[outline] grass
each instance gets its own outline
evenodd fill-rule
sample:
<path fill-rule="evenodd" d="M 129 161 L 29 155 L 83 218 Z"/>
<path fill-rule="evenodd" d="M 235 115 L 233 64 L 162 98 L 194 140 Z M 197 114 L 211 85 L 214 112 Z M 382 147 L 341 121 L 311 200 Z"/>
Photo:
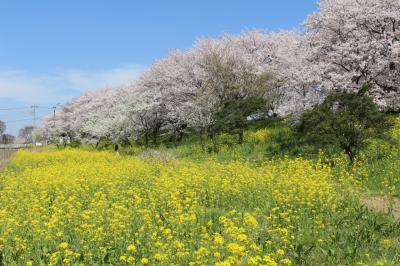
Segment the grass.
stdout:
<path fill-rule="evenodd" d="M 13 150 L 0 149 L 0 169 L 2 169 L 7 163 L 11 158 L 14 155 L 15 151 Z"/>
<path fill-rule="evenodd" d="M 307 140 L 298 139 L 293 131 L 279 121 L 260 121 L 246 132 L 244 145 L 235 145 L 236 137 L 221 135 L 217 140 L 218 153 L 213 152 L 214 144 L 208 143 L 208 151 L 202 151 L 193 134 L 178 145 L 165 141 L 158 147 L 145 148 L 138 146 L 121 148 L 120 155 L 105 151 L 87 151 L 90 147 L 37 153 L 25 151 L 19 152 L 0 176 L 0 265 L 116 265 L 303 265 L 400 265 L 400 223 L 388 208 L 365 208 L 366 199 L 396 198 L 400 193 L 399 142 L 387 143 L 373 139 L 350 169 L 346 156 L 333 148 L 321 150 L 319 146 Z M 400 122 L 391 133 L 393 140 L 400 141 Z"/>

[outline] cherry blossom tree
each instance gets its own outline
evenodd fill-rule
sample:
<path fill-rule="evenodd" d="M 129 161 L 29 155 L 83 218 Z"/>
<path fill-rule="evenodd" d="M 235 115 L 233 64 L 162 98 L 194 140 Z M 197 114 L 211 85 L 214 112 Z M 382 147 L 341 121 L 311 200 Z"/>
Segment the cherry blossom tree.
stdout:
<path fill-rule="evenodd" d="M 362 88 L 370 87 L 375 100 L 385 110 L 400 110 L 400 2 L 391 0 L 319 0 L 319 11 L 314 13 L 305 21 L 305 32 L 283 31 L 273 33 L 256 30 L 248 30 L 236 35 L 227 34 L 219 38 L 203 38 L 196 41 L 193 48 L 172 52 L 152 65 L 134 82 L 123 87 L 102 89 L 87 92 L 64 105 L 63 109 L 57 112 L 55 117 L 49 115 L 38 130 L 48 138 L 76 139 L 88 143 L 97 144 L 102 140 L 118 142 L 126 142 L 132 139 L 156 142 L 161 133 L 175 134 L 177 141 L 181 138 L 185 129 L 190 128 L 200 133 L 202 139 L 215 122 L 215 115 L 221 108 L 225 102 L 255 97 L 262 97 L 266 104 L 265 108 L 282 115 L 289 114 L 298 114 L 323 100 L 326 95 L 335 90 L 349 90 L 363 93 Z"/>
<path fill-rule="evenodd" d="M 307 32 L 306 37 L 311 54 L 309 59 L 321 69 L 321 81 L 327 87 L 332 89 L 360 91 L 364 84 L 371 84 L 376 101 L 387 108 L 400 108 L 399 100 L 396 106 L 387 106 L 385 98 L 389 98 L 399 94 L 400 80 L 399 70 L 400 50 L 400 2 L 391 0 L 320 0 L 319 5 L 319 11 L 309 17 L 306 22 Z"/>

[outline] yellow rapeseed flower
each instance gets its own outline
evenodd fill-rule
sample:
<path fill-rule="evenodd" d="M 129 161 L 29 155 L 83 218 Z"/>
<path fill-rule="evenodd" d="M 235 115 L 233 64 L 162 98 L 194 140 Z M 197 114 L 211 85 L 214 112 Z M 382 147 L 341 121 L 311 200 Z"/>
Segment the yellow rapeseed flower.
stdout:
<path fill-rule="evenodd" d="M 217 245 L 223 245 L 224 243 L 224 239 L 221 235 L 217 233 L 216 235 L 215 233 L 214 240 L 214 244 Z"/>
<path fill-rule="evenodd" d="M 128 246 L 127 249 L 128 252 L 135 253 L 136 251 L 137 250 L 135 245 L 132 244 Z"/>
<path fill-rule="evenodd" d="M 392 244 L 392 240 L 390 239 L 385 239 L 382 241 L 382 245 L 385 247 L 390 247 Z"/>
<path fill-rule="evenodd" d="M 244 220 L 246 224 L 247 225 L 253 228 L 256 228 L 258 226 L 258 222 L 257 222 L 256 218 L 249 213 L 245 213 L 244 216 Z"/>
<path fill-rule="evenodd" d="M 244 256 L 245 248 L 245 247 L 236 243 L 232 243 L 228 244 L 228 249 L 231 253 L 242 256 L 243 254 Z"/>
<path fill-rule="evenodd" d="M 67 249 L 69 245 L 67 242 L 63 242 L 61 243 L 57 246 L 61 249 Z"/>
<path fill-rule="evenodd" d="M 278 249 L 276 252 L 278 255 L 283 256 L 285 253 L 286 252 L 282 249 Z"/>

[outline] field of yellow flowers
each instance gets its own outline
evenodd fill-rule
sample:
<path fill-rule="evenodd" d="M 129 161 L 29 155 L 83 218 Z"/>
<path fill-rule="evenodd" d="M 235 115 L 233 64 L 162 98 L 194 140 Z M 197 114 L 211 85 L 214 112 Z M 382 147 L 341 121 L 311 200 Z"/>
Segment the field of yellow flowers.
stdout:
<path fill-rule="evenodd" d="M 174 159 L 168 161 L 148 160 L 132 156 L 120 156 L 107 152 L 68 149 L 63 151 L 41 152 L 20 151 L 4 171 L 0 172 L 0 265 L 341 265 L 400 265 L 400 224 L 389 217 L 372 213 L 359 205 L 358 198 L 362 187 L 359 180 L 350 172 L 342 171 L 339 176 L 326 164 L 321 161 L 283 158 L 271 160 L 255 165 L 245 161 L 235 160 L 222 162 L 211 158 L 201 161 Z M 250 135 L 256 140 L 266 132 Z"/>

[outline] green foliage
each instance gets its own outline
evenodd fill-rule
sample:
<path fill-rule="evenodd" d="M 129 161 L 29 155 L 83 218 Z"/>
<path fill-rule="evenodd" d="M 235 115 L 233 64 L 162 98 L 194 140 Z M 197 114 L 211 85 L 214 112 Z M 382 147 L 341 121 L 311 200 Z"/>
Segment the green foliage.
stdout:
<path fill-rule="evenodd" d="M 366 144 L 368 139 L 375 138 L 385 138 L 385 134 L 392 125 L 389 121 L 388 117 L 382 112 L 380 112 L 378 108 L 371 98 L 367 96 L 349 92 L 335 92 L 328 96 L 323 103 L 316 106 L 302 115 L 297 131 L 305 136 L 314 138 L 317 141 L 329 145 L 334 145 L 341 148 L 348 156 L 351 163 L 353 163 L 355 157 Z"/>
<path fill-rule="evenodd" d="M 238 143 L 243 143 L 244 139 L 244 130 L 248 127 L 249 123 L 247 120 L 247 117 L 256 112 L 262 110 L 265 106 L 266 102 L 263 98 L 257 97 L 247 97 L 249 98 L 230 100 L 225 101 L 223 105 L 219 111 L 214 115 L 215 123 L 211 130 L 213 134 L 221 133 L 238 134 Z"/>

